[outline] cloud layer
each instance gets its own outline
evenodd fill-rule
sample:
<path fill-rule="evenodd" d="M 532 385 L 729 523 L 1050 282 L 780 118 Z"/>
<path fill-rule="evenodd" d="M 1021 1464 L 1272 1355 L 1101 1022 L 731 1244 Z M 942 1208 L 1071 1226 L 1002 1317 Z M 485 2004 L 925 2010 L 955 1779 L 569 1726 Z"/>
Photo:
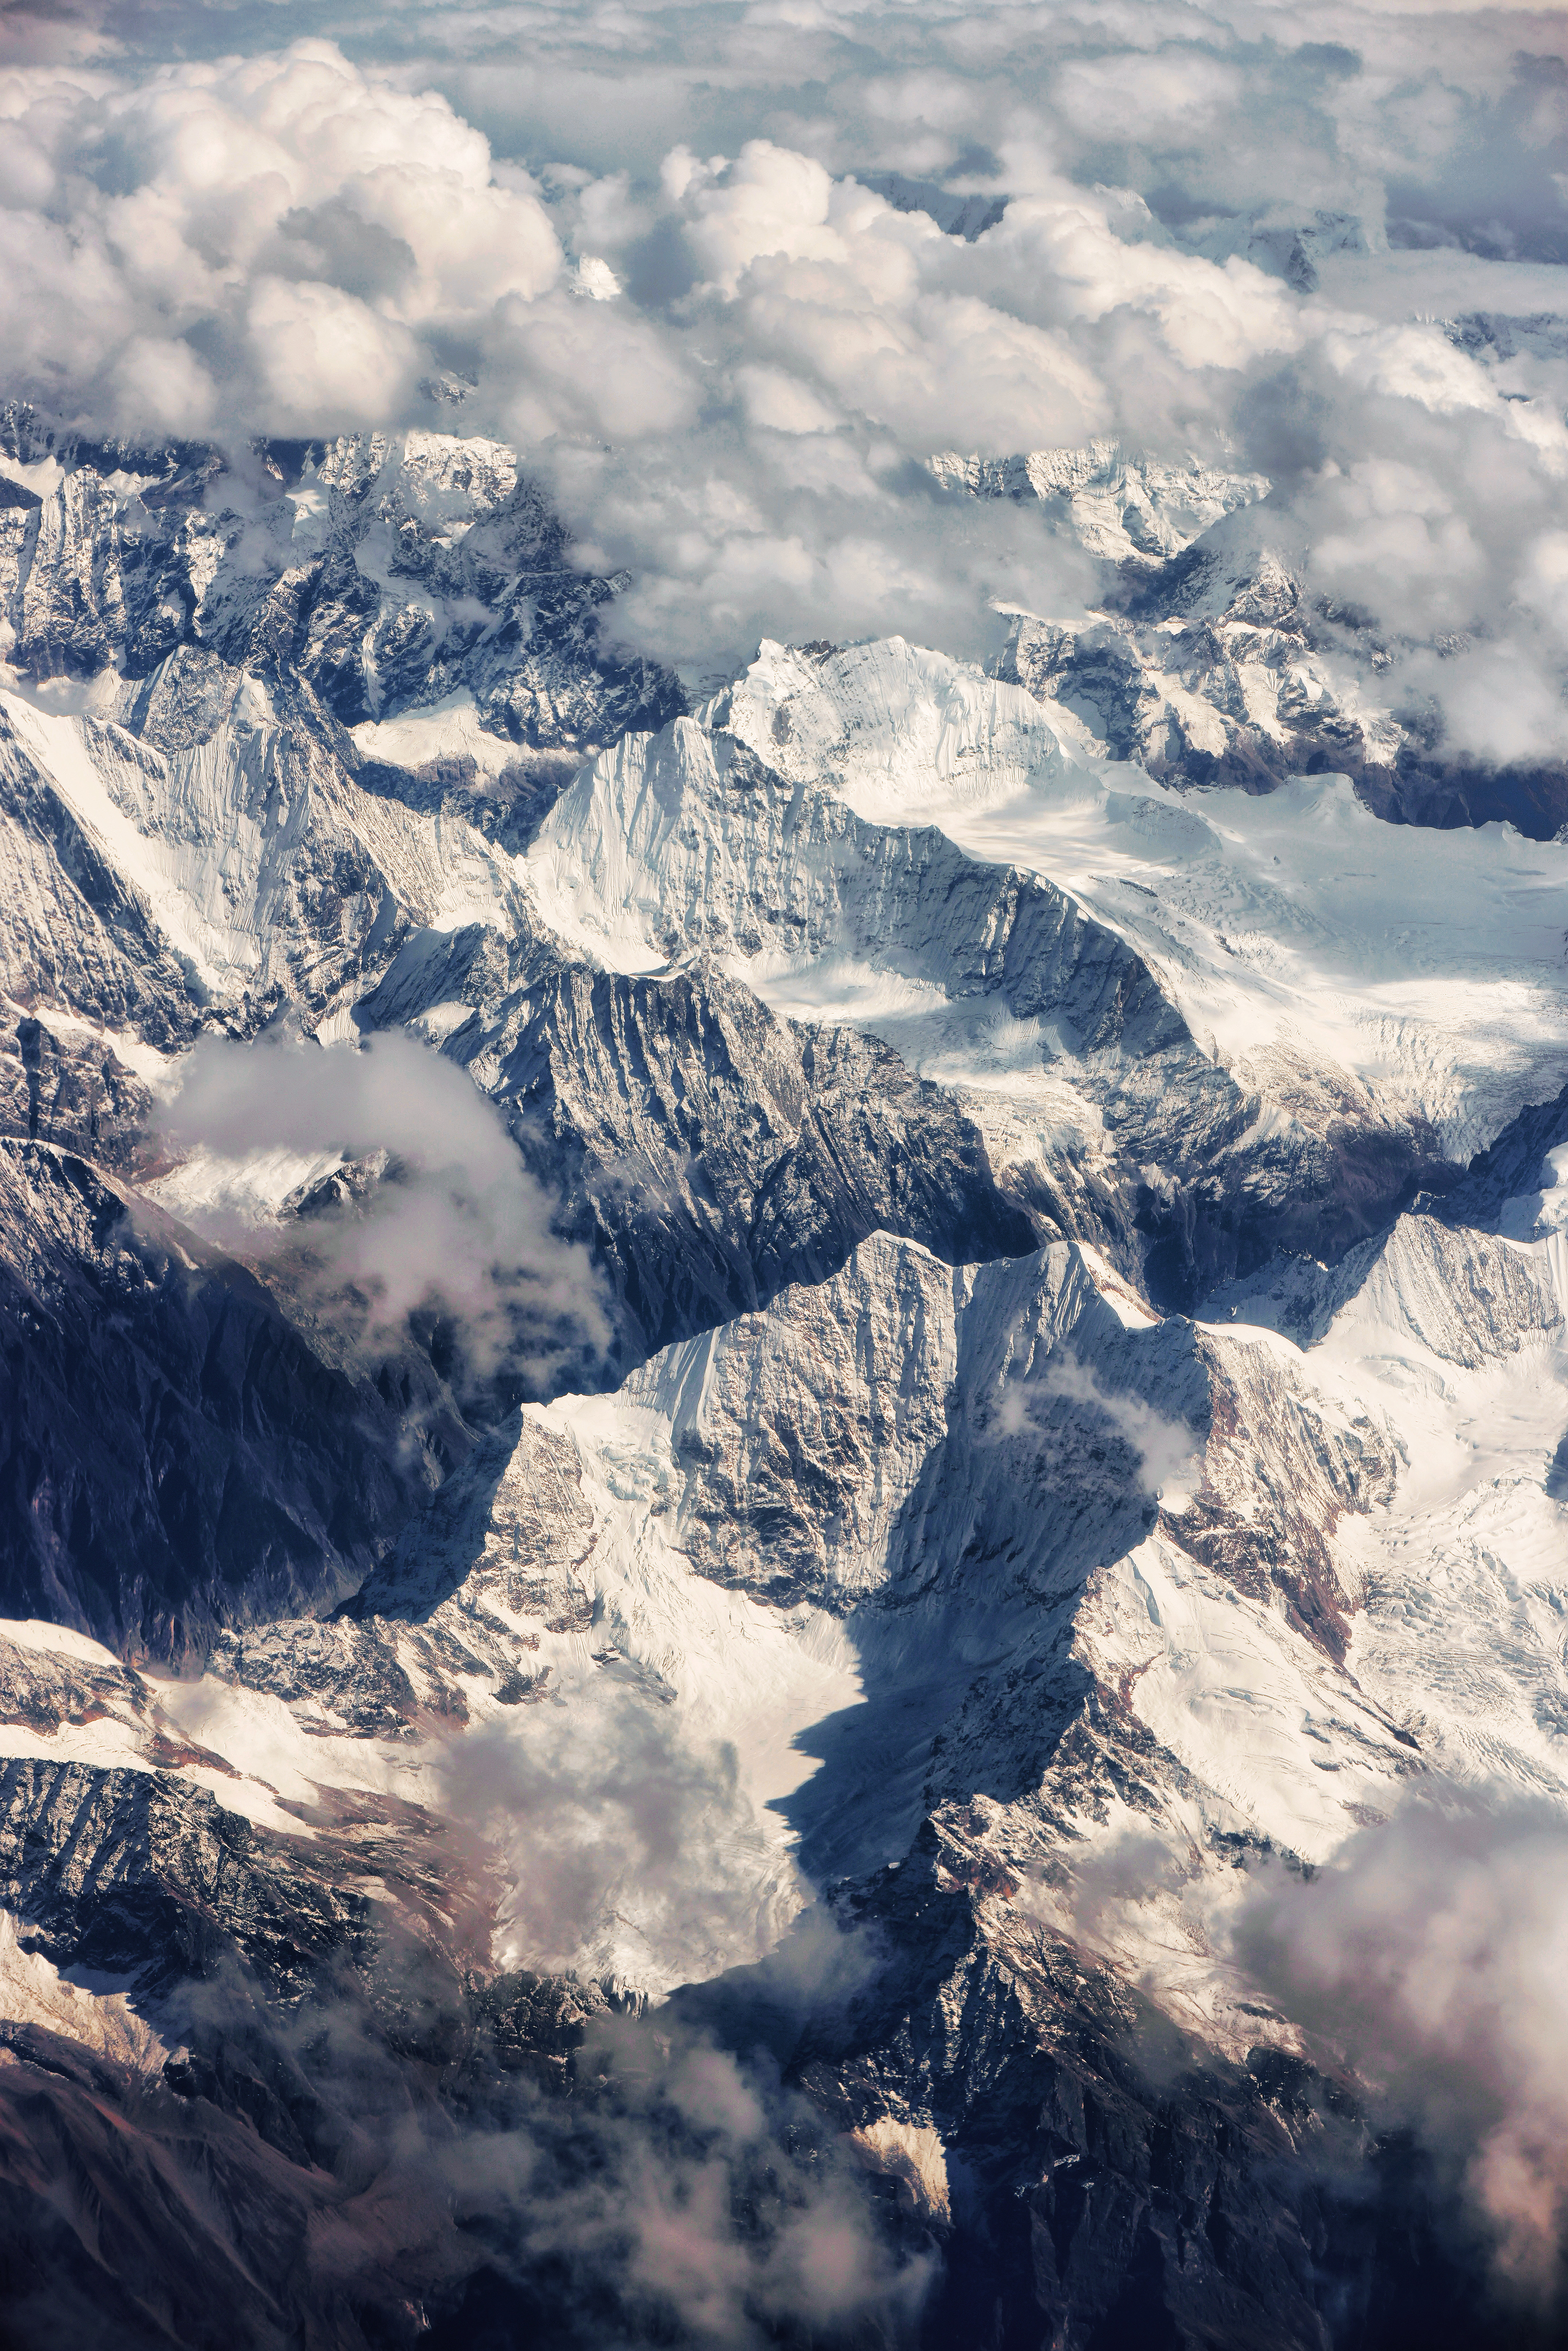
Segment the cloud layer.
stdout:
<path fill-rule="evenodd" d="M 1453 742 L 1500 758 L 1562 750 L 1568 340 L 1445 332 L 1450 316 L 1518 319 L 1557 309 L 1568 240 L 1568 41 L 1560 12 L 1402 8 L 1119 10 L 833 6 L 821 0 L 626 10 L 366 9 L 299 0 L 228 10 L 85 4 L 13 17 L 1 101 L 8 273 L 0 308 L 10 391 L 127 434 L 297 434 L 434 420 L 501 434 L 550 476 L 591 562 L 632 573 L 619 624 L 695 678 L 733 668 L 762 635 L 841 638 L 894 631 L 973 654 L 997 642 L 996 601 L 1070 614 L 1095 590 L 1091 569 L 1027 511 L 941 496 L 924 466 L 942 448 L 995 455 L 1111 434 L 1151 454 L 1260 467 L 1316 593 L 1375 616 L 1387 693 L 1440 711 Z M 973 241 L 943 234 L 912 181 L 1007 205 Z"/>
<path fill-rule="evenodd" d="M 1236 1947 L 1249 1972 L 1331 2057 L 1345 2061 L 1381 2095 L 1379 2121 L 1412 2124 L 1458 2175 L 1491 2236 L 1502 2278 L 1531 2294 L 1560 2291 L 1568 2196 L 1568 1832 L 1555 1809 L 1519 1798 L 1450 1792 L 1410 1801 L 1393 1823 L 1359 1833 L 1333 1864 L 1306 1881 L 1269 1875 L 1242 1909 Z"/>

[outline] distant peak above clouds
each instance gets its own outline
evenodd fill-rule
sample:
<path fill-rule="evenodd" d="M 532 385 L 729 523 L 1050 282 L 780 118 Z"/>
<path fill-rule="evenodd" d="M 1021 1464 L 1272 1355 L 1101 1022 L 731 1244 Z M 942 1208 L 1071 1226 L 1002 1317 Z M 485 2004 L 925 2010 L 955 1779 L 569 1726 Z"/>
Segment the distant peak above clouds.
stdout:
<path fill-rule="evenodd" d="M 931 217 L 945 235 L 955 235 L 970 244 L 1001 221 L 1007 207 L 1007 195 L 954 190 L 894 172 L 856 173 L 861 183 L 883 198 L 900 213 L 920 212 Z"/>
<path fill-rule="evenodd" d="M 1089 554 L 1135 568 L 1157 568 L 1227 514 L 1267 496 L 1271 485 L 1262 475 L 1230 472 L 1191 456 L 1184 464 L 1166 464 L 1126 451 L 1113 440 L 1095 440 L 1079 449 L 1043 449 L 998 461 L 942 452 L 929 461 L 931 472 L 944 486 L 981 497 L 1041 501 L 1051 519 L 1061 521 Z"/>

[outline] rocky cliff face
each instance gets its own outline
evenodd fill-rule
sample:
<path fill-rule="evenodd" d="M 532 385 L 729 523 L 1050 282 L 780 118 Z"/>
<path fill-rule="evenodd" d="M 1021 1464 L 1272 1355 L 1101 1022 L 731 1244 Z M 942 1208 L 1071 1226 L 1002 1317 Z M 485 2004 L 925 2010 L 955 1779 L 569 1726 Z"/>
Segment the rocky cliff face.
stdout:
<path fill-rule="evenodd" d="M 1261 483 L 1093 450 L 946 475 L 965 494 L 1028 496 L 1139 580 L 1095 646 L 1018 633 L 1010 679 L 906 644 L 770 646 L 702 711 L 598 633 L 606 601 L 505 449 L 433 435 L 214 456 L 46 446 L 13 418 L 5 461 L 0 1248 L 0 2285 L 16 2343 L 901 2345 L 1391 2348 L 1412 2312 L 1431 2342 L 1527 2340 L 1489 2282 L 1492 2220 L 1456 2166 L 1259 1959 L 1279 1889 L 1332 1882 L 1427 1788 L 1503 1787 L 1561 1812 L 1563 1324 L 1561 847 L 1544 839 L 1394 830 L 1339 781 L 1191 791 L 1204 728 L 1299 765 L 1283 699 L 1333 666 L 1301 586 L 1270 557 Z M 531 1355 L 476 1340 L 508 1258 L 528 1259 L 562 1327 Z M 192 1126 L 193 1046 L 274 1092 L 255 1124 Z M 368 1129 L 364 1071 L 401 1073 L 396 1133 Z M 1219 650 L 1176 695 L 1174 616 Z M 452 1278 L 395 1292 L 376 1238 Z M 1090 693 L 1101 657 L 1132 695 L 1124 737 Z"/>
<path fill-rule="evenodd" d="M 126 1655 L 183 1660 L 202 1656 L 217 1624 L 331 1604 L 358 1585 L 385 1550 L 428 1473 L 402 1420 L 373 1385 L 322 1361 L 251 1274 L 72 1155 L 41 1144 L 0 1141 L 5 1345 L 0 1374 L 5 1499 L 0 1574 L 7 1615 L 47 1617 L 107 1641 Z"/>
<path fill-rule="evenodd" d="M 347 726 L 463 697 L 483 730 L 501 744 L 574 749 L 670 715 L 683 698 L 671 674 L 600 649 L 600 616 L 615 586 L 571 566 L 565 532 L 504 446 L 432 434 L 277 445 L 233 465 L 215 450 L 191 446 L 149 451 L 60 440 L 26 410 L 11 410 L 0 434 L 9 474 L 0 579 L 11 661 L 37 678 L 101 676 L 107 669 L 146 682 L 182 647 L 202 646 L 229 666 L 298 681 Z M 155 685 L 131 700 L 138 734 L 158 696 Z"/>
<path fill-rule="evenodd" d="M 1369 806 L 1392 821 L 1448 827 L 1508 820 L 1533 839 L 1553 839 L 1568 818 L 1568 781 L 1560 761 L 1488 763 L 1453 753 L 1431 711 L 1392 704 L 1385 681 L 1399 644 L 1374 613 L 1314 590 L 1309 556 L 1270 498 L 1265 478 L 1200 466 L 1154 467 L 1104 443 L 1079 451 L 1046 450 L 999 462 L 942 456 L 932 468 L 951 493 L 1040 504 L 1044 527 L 1066 532 L 1105 567 L 1104 607 L 1083 625 L 1021 613 L 1013 621 L 998 674 L 1073 714 L 1098 751 L 1185 788 L 1209 784 L 1268 792 L 1296 774 L 1348 774 Z M 1281 231 L 1292 281 L 1309 287 L 1312 267 L 1300 232 Z M 1454 339 L 1479 346 L 1479 330 L 1457 321 Z"/>

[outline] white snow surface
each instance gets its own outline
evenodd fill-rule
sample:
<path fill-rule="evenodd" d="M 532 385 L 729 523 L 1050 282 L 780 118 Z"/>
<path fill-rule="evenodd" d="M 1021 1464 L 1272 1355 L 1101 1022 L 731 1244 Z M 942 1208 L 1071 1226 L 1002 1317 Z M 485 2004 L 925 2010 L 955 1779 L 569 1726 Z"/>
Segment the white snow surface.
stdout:
<path fill-rule="evenodd" d="M 774 643 L 704 712 L 790 780 L 820 783 L 878 825 L 936 826 L 973 858 L 1044 874 L 1138 949 L 1186 1017 L 1194 1035 L 1241 1074 L 1278 1052 L 1340 1065 L 1379 1095 L 1428 1116 L 1452 1156 L 1480 1149 L 1527 1101 L 1555 1093 L 1568 1071 L 1568 964 L 1563 946 L 1568 843 L 1529 841 L 1505 824 L 1453 831 L 1387 825 L 1360 804 L 1347 778 L 1316 776 L 1260 797 L 1228 789 L 1178 793 L 1139 770 L 1090 758 L 1071 717 L 967 664 L 893 639 L 818 659 Z M 885 1025 L 864 971 L 816 956 L 776 970 L 754 959 L 745 976 L 781 1008 Z M 552 910 L 576 899 L 580 936 L 595 925 L 623 956 L 640 929 L 638 899 L 612 869 L 599 880 L 576 841 L 575 889 L 555 888 Z M 564 869 L 569 826 L 587 815 L 580 786 L 549 827 Z M 609 760 L 628 773 L 633 755 L 627 745 L 603 757 L 596 818 L 611 799 Z M 972 1081 L 991 1081 L 988 1056 Z"/>
<path fill-rule="evenodd" d="M 1451 1155 L 1480 1148 L 1526 1101 L 1557 1092 L 1568 1067 L 1563 913 L 1568 845 L 1525 841 L 1505 824 L 1449 833 L 1380 824 L 1342 778 L 1304 778 L 1270 796 L 1176 791 L 1085 756 L 1073 718 L 952 660 L 894 641 L 819 658 L 773 645 L 701 716 L 801 788 L 820 787 L 881 828 L 936 828 L 971 857 L 1045 874 L 1143 954 L 1199 1040 L 1266 1097 L 1270 1065 L 1338 1065 L 1376 1096 L 1429 1116 Z M 1392 1811 L 1412 1770 L 1568 1795 L 1565 1514 L 1546 1477 L 1568 1418 L 1562 1218 L 1551 1182 L 1508 1226 L 1528 1247 L 1409 1217 L 1322 1288 L 1313 1345 L 1228 1324 L 1224 1335 L 1313 1382 L 1343 1414 L 1385 1428 L 1400 1461 L 1392 1498 L 1341 1518 L 1332 1541 L 1353 1632 L 1344 1667 L 1290 1627 L 1281 1601 L 1239 1593 L 1159 1530 L 1091 1575 L 1079 1603 L 1073 1646 L 1132 1706 L 1202 1793 L 1167 1799 L 1171 1849 L 1225 1831 L 1322 1861 L 1354 1829 Z M 928 1073 L 1010 1098 L 1023 1123 L 1082 1123 L 1082 1101 L 1050 1071 L 1060 1045 L 1034 1023 L 962 1014 L 918 939 L 873 940 L 820 921 L 823 854 L 780 839 L 763 879 L 741 795 L 725 796 L 701 726 L 685 722 L 667 749 L 633 737 L 603 753 L 558 804 L 529 860 L 538 901 L 558 930 L 615 968 L 659 968 L 680 939 L 716 951 L 779 1010 L 877 1029 Z M 1220 1961 L 1222 1877 L 1199 1868 L 1197 1903 L 1156 1886 L 1116 1909 L 1067 1905 L 1067 1921 L 1219 2038 L 1256 2036 Z M 720 1342 L 715 1337 L 643 1372 L 678 1421 Z M 874 1821 L 874 1774 L 858 1791 L 858 1858 L 883 1857 L 900 1837 L 898 1772 L 888 1772 L 886 1818 Z M 1083 1842 L 1100 1851 L 1148 1823 L 1079 1819 Z M 866 1658 L 887 1635 L 865 1607 L 845 1627 Z M 758 901 L 792 911 L 800 946 L 767 933 Z"/>
<path fill-rule="evenodd" d="M 218 999 L 266 987 L 302 928 L 294 898 L 312 862 L 340 843 L 385 879 L 417 922 L 439 931 L 475 922 L 507 927 L 517 886 L 512 859 L 460 820 L 424 814 L 345 785 L 335 764 L 301 748 L 304 739 L 275 716 L 263 684 L 246 675 L 229 716 L 191 748 L 160 753 L 113 723 L 88 715 L 51 714 L 16 695 L 0 694 L 0 705 L 21 743 L 199 985 Z"/>
<path fill-rule="evenodd" d="M 434 703 L 419 705 L 384 721 L 363 721 L 350 731 L 361 754 L 416 771 L 436 758 L 468 758 L 480 773 L 497 776 L 517 757 L 515 746 L 481 726 L 474 695 L 464 690 Z"/>
<path fill-rule="evenodd" d="M 465 1580 L 425 1612 L 491 1662 L 463 1679 L 466 1722 L 426 1715 L 397 1740 L 355 1734 L 329 1700 L 286 1699 L 228 1671 L 155 1689 L 166 1732 L 216 1759 L 156 1763 L 146 1723 L 129 1706 L 54 1735 L 7 1729 L 1 1750 L 173 1769 L 271 1827 L 327 1785 L 463 1808 L 489 1831 L 505 1882 L 497 1956 L 629 1976 L 658 1991 L 768 1949 L 823 1875 L 897 1858 L 919 1816 L 938 1727 L 1029 1910 L 1063 1923 L 1224 2043 L 1258 2037 L 1224 1959 L 1222 1834 L 1322 1861 L 1427 1771 L 1568 1797 L 1568 1514 L 1551 1468 L 1568 1421 L 1568 1219 L 1557 1163 L 1493 1238 L 1409 1216 L 1331 1273 L 1303 1266 L 1295 1329 L 1157 1322 L 1091 1251 L 1065 1244 L 1003 1268 L 947 1269 L 909 1242 L 873 1237 L 831 1280 L 656 1356 L 611 1397 L 564 1398 L 519 1422 L 515 1477 L 474 1502 L 484 1524 Z M 1460 1156 L 1568 1075 L 1563 924 L 1568 844 L 1384 825 L 1335 778 L 1303 778 L 1270 796 L 1177 792 L 1088 757 L 1070 717 L 965 664 L 892 640 L 819 658 L 769 643 L 736 685 L 664 738 L 629 737 L 585 766 L 519 863 L 465 827 L 347 791 L 332 811 L 432 927 L 510 925 L 523 893 L 563 938 L 613 969 L 650 970 L 710 952 L 785 1013 L 855 1021 L 1041 1133 L 1095 1116 L 1070 1082 L 1073 1040 L 956 995 L 942 937 L 879 936 L 861 920 L 848 821 L 947 841 L 970 859 L 1041 874 L 1142 954 L 1202 1045 L 1267 1091 L 1270 1060 L 1335 1063 L 1380 1097 L 1427 1115 Z M 193 753 L 154 755 L 109 723 L 5 698 L 11 723 L 179 953 L 220 994 L 261 978 L 293 841 L 274 722 L 257 699 Z M 1303 1629 L 1279 1587 L 1247 1588 L 1200 1552 L 1189 1525 L 1210 1504 L 1266 1528 L 1277 1504 L 1247 1463 L 1287 1468 L 1294 1443 L 1342 1465 L 1319 1514 L 1350 1633 L 1344 1659 Z M 1163 1871 L 1090 1902 L 1094 1865 L 1151 1823 L 1051 1775 L 1057 1734 L 1092 1680 L 1155 1734 Z M 507 1598 L 517 1493 L 539 1432 L 567 1447 L 591 1530 L 559 1607 Z M 724 728 L 796 789 L 795 813 L 765 841 L 716 754 Z M 540 1852 L 597 1856 L 557 1947 L 543 1949 L 527 1894 Z M 680 1823 L 674 1848 L 611 1850 L 639 1773 Z M 1239 1401 L 1241 1438 L 1193 1438 L 1194 1347 Z M 1048 1886 L 1046 1813 L 1072 1823 L 1074 1880 Z M 0 1636 L 82 1662 L 74 1635 L 0 1625 Z M 463 736 L 462 711 L 419 716 L 436 750 Z M 763 1489 L 796 1510 L 783 1535 L 751 1515 Z M 192 1163 L 170 1204 L 232 1176 Z M 538 1684 L 526 1705 L 497 1694 L 506 1662 Z M 1083 1434 L 1124 1447 L 1115 1475 L 1093 1468 Z M 268 1197 L 298 1176 L 282 1162 L 246 1179 Z M 417 1623 L 371 1632 L 408 1662 Z M 1356 1454 L 1393 1465 L 1352 1491 Z M 802 814 L 814 789 L 839 811 L 826 826 Z M 1116 1517 L 1130 1494 L 1150 1503 L 1144 1529 Z M 988 1455 L 972 1435 L 989 1415 L 1002 1434 Z M 997 1540 L 970 1548 L 982 1502 Z"/>
<path fill-rule="evenodd" d="M 896 1859 L 918 1820 L 934 1730 L 976 1737 L 973 1796 L 1019 1884 L 1018 1912 L 1062 1925 L 1223 2044 L 1244 2047 L 1261 2029 L 1226 1959 L 1224 1917 L 1234 1875 L 1212 1855 L 1217 1833 L 1322 1862 L 1355 1830 L 1393 1812 L 1412 1773 L 1528 1790 L 1568 1804 L 1568 1511 L 1544 1487 L 1568 1415 L 1568 1244 L 1488 1239 L 1413 1216 L 1322 1286 L 1333 1311 L 1310 1348 L 1263 1327 L 1205 1325 L 1200 1337 L 1257 1423 L 1198 1448 L 1192 1474 L 1244 1520 L 1271 1508 L 1247 1465 L 1260 1449 L 1291 1479 L 1288 1407 L 1330 1447 L 1373 1440 L 1397 1466 L 1386 1495 L 1322 1512 L 1352 1631 L 1344 1665 L 1302 1632 L 1279 1590 L 1247 1590 L 1186 1544 L 1181 1494 L 1132 1542 L 1104 1540 L 1119 1479 L 1074 1447 L 1073 1423 L 1146 1447 L 1192 1404 L 1171 1350 L 1187 1325 L 1160 1323 L 1090 1251 L 1062 1243 L 1033 1259 L 955 1272 L 908 1242 L 874 1238 L 830 1281 L 654 1358 L 616 1394 L 527 1408 L 525 1422 L 570 1443 L 592 1525 L 574 1629 L 508 1608 L 483 1561 L 447 1606 L 471 1642 L 477 1624 L 531 1676 L 551 1667 L 545 1703 L 510 1706 L 470 1677 L 468 1721 L 396 1741 L 348 1735 L 325 1713 L 219 1676 L 154 1686 L 162 1723 L 242 1774 L 176 1767 L 254 1819 L 299 1834 L 277 1800 L 309 1803 L 323 1785 L 371 1790 L 483 1820 L 515 1898 L 501 1901 L 497 1958 L 624 1976 L 656 1991 L 768 1949 L 811 1892 L 813 1871 Z M 1051 1782 L 1049 1682 L 1020 1712 L 1003 1702 L 976 1726 L 974 1693 L 1039 1657 L 1051 1625 L 1066 1622 L 1074 1667 L 1124 1697 L 1168 1761 L 1145 1767 L 1161 1804 L 1156 1823 L 1061 1782 L 1051 1801 L 1074 1822 L 1067 1891 L 1040 1874 L 1061 1843 L 1046 1833 L 1032 1791 Z M 830 1464 L 858 1426 L 873 1431 L 866 1462 L 847 1458 L 838 1496 L 799 1503 L 828 1574 L 814 1596 L 769 1591 L 780 1539 L 751 1533 L 732 1500 L 780 1474 L 775 1448 L 793 1432 L 812 1459 Z M 681 1844 L 659 1861 L 612 1850 L 630 1758 L 652 1789 L 679 1787 Z M 568 1844 L 593 1881 L 557 1948 L 542 1949 L 528 1887 Z M 8 1732 L 5 1750 L 133 1761 L 131 1726 L 109 1719 L 46 1742 Z M 1154 1833 L 1166 1861 L 1110 1899 L 1097 1876 Z M 506 1561 L 517 1545 L 505 1479 L 489 1501 L 485 1558 Z M 6 1636 L 113 1665 L 77 1636 L 33 1625 Z M 958 1568 L 967 1530 L 990 1507 L 986 1562 Z M 953 1454 L 988 1413 L 1009 1444 Z"/>

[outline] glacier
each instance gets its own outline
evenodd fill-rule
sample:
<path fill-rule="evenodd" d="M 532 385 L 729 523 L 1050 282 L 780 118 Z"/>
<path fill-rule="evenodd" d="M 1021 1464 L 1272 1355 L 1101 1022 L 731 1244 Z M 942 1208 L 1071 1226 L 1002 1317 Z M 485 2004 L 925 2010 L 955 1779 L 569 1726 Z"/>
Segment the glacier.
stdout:
<path fill-rule="evenodd" d="M 1393 825 L 1360 768 L 1202 780 L 1086 716 L 1083 662 L 1019 625 L 999 675 L 912 643 L 775 644 L 702 702 L 598 632 L 616 587 L 571 569 L 560 528 L 500 444 L 425 434 L 280 451 L 236 480 L 204 454 L 19 449 L 4 519 L 2 1265 L 7 1456 L 0 1576 L 0 2098 L 60 2160 L 0 2157 L 5 2224 L 85 2264 L 90 2308 L 130 2328 L 141 2270 L 89 2217 L 106 2181 L 169 2267 L 229 2279 L 280 2244 L 300 2266 L 258 2332 L 458 2325 L 497 2221 L 473 2168 L 604 2126 L 603 2085 L 656 2044 L 723 2072 L 728 2116 L 768 2078 L 849 2202 L 870 2195 L 907 2277 L 940 2275 L 926 2341 L 991 2277 L 1003 2341 L 1332 2344 L 1334 2297 L 1372 2292 L 1375 2101 L 1258 1976 L 1245 1928 L 1259 1886 L 1323 1872 L 1428 1791 L 1497 1792 L 1560 1819 L 1567 1799 L 1568 1327 L 1563 841 L 1503 821 Z M 397 1181 L 382 1158 L 181 1144 L 169 1114 L 199 1039 L 340 1056 L 397 1031 L 472 1080 L 603 1285 L 609 1338 L 591 1384 L 551 1373 L 482 1396 L 424 1332 L 353 1344 L 299 1275 L 314 1230 Z M 1255 481 L 1166 478 L 1096 444 L 1075 468 L 944 475 L 957 494 L 1066 499 L 1081 531 L 1133 504 L 1148 564 L 1216 559 L 1269 510 Z"/>

